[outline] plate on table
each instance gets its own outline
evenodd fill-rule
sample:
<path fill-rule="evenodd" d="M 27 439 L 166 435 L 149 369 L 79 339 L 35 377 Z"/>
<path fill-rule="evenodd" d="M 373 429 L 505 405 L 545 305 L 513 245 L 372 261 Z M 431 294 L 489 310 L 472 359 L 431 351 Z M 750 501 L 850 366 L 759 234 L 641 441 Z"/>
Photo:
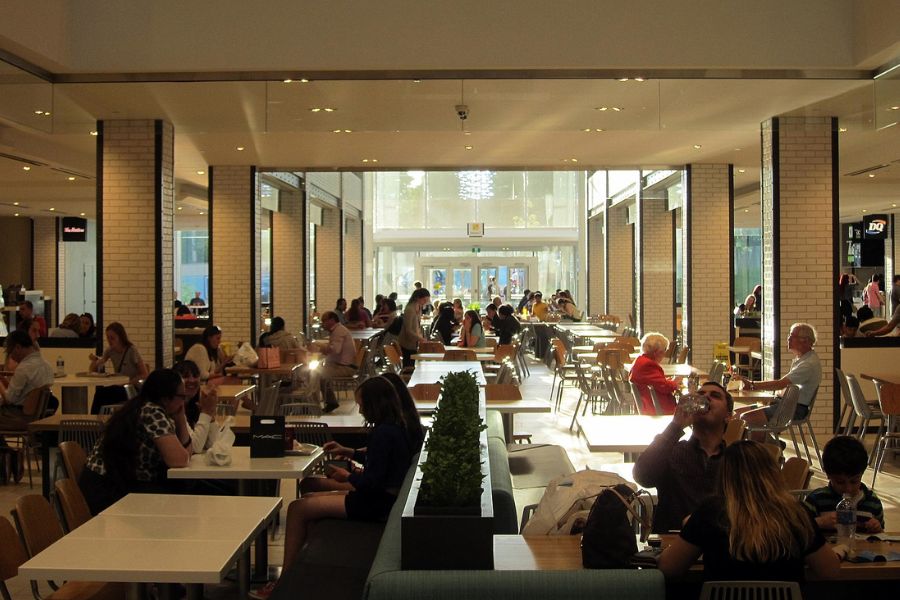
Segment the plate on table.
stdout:
<path fill-rule="evenodd" d="M 294 441 L 293 449 L 285 452 L 286 455 L 290 455 L 307 456 L 311 455 L 321 448 L 319 446 L 314 444 L 306 443 L 301 443 Z"/>
<path fill-rule="evenodd" d="M 89 377 L 104 378 L 109 377 L 113 374 L 94 372 L 81 372 L 76 374 L 76 376 L 83 377 Z"/>

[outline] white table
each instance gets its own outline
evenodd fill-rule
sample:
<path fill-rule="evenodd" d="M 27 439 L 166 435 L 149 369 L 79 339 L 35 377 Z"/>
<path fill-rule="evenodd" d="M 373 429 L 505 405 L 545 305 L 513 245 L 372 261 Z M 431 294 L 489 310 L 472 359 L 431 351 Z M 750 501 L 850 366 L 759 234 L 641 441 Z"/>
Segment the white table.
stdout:
<path fill-rule="evenodd" d="M 75 414 L 84 414 L 88 412 L 98 385 L 103 386 L 127 385 L 130 379 L 124 375 L 98 373 L 90 375 L 84 374 L 68 374 L 62 377 L 55 377 L 52 386 L 53 394 L 62 401 L 60 412 Z M 87 388 L 87 403 L 83 406 L 70 407 L 63 400 L 62 388 Z M 66 410 L 71 408 L 76 410 Z"/>
<path fill-rule="evenodd" d="M 576 417 L 580 432 L 586 441 L 590 452 L 620 452 L 624 454 L 626 462 L 632 462 L 634 456 L 646 450 L 656 435 L 662 432 L 672 421 L 672 415 L 653 416 L 647 415 L 629 415 L 595 416 L 588 415 Z"/>
<path fill-rule="evenodd" d="M 445 353 L 418 353 L 412 355 L 411 358 L 415 361 L 440 361 L 444 360 Z M 495 360 L 495 354 L 492 352 L 476 352 L 476 360 L 480 362 L 490 362 Z M 463 349 L 456 349 L 448 347 L 448 352 L 459 351 Z"/>
<path fill-rule="evenodd" d="M 237 561 L 240 596 L 245 597 L 250 588 L 250 546 L 254 539 L 267 543 L 264 529 L 281 507 L 281 497 L 259 498 L 131 494 L 53 544 L 21 566 L 18 573 L 30 579 L 117 582 L 129 583 L 129 597 L 140 598 L 144 583 L 181 583 L 187 585 L 189 599 L 201 599 L 203 583 L 219 584 Z"/>
<path fill-rule="evenodd" d="M 474 373 L 479 385 L 487 385 L 481 365 L 480 361 L 423 361 L 416 364 L 415 368 L 408 384 L 409 388 L 420 384 L 429 384 L 438 383 L 442 377 L 450 373 L 459 372 L 470 371 Z"/>

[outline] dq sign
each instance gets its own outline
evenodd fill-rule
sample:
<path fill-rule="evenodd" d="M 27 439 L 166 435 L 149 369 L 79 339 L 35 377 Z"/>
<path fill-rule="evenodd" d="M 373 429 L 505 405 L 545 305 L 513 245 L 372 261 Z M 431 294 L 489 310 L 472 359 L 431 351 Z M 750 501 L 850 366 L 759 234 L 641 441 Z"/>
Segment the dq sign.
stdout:
<path fill-rule="evenodd" d="M 879 214 L 877 215 L 868 215 L 864 217 L 863 225 L 864 239 L 884 239 L 887 237 L 889 222 L 888 215 Z"/>

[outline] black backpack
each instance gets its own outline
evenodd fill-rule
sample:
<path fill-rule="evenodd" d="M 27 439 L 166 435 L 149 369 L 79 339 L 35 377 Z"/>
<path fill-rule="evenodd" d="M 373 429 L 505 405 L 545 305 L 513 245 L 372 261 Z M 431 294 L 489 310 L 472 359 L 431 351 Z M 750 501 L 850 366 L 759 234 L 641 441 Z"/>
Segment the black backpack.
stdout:
<path fill-rule="evenodd" d="M 635 533 L 629 514 L 641 523 L 643 535 L 649 534 L 649 515 L 646 510 L 640 516 L 632 505 L 642 495 L 650 496 L 645 490 L 635 491 L 623 483 L 603 489 L 598 495 L 589 513 L 582 535 L 582 559 L 584 567 L 596 569 L 632 568 L 632 557 L 638 551 Z"/>

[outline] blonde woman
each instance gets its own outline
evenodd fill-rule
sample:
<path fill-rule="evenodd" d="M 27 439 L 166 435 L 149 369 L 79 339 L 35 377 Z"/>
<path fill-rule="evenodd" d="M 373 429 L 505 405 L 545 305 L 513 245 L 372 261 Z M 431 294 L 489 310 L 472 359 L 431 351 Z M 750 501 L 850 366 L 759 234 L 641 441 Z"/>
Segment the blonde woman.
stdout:
<path fill-rule="evenodd" d="M 651 332 L 644 335 L 641 341 L 641 354 L 634 362 L 629 377 L 630 381 L 641 386 L 641 414 L 657 415 L 649 390 L 645 386 L 653 386 L 663 414 L 674 414 L 676 405 L 673 394 L 679 387 L 678 378 L 667 379 L 660 364 L 670 341 L 660 333 Z"/>
<path fill-rule="evenodd" d="M 718 494 L 702 502 L 688 519 L 679 536 L 660 556 L 658 567 L 668 577 L 676 577 L 685 573 L 702 554 L 704 558 L 704 578 L 708 580 L 746 580 L 803 581 L 805 566 L 819 579 L 837 578 L 840 559 L 828 545 L 810 513 L 784 488 L 778 467 L 771 455 L 761 444 L 749 440 L 730 445 L 724 452 L 718 478 Z"/>

